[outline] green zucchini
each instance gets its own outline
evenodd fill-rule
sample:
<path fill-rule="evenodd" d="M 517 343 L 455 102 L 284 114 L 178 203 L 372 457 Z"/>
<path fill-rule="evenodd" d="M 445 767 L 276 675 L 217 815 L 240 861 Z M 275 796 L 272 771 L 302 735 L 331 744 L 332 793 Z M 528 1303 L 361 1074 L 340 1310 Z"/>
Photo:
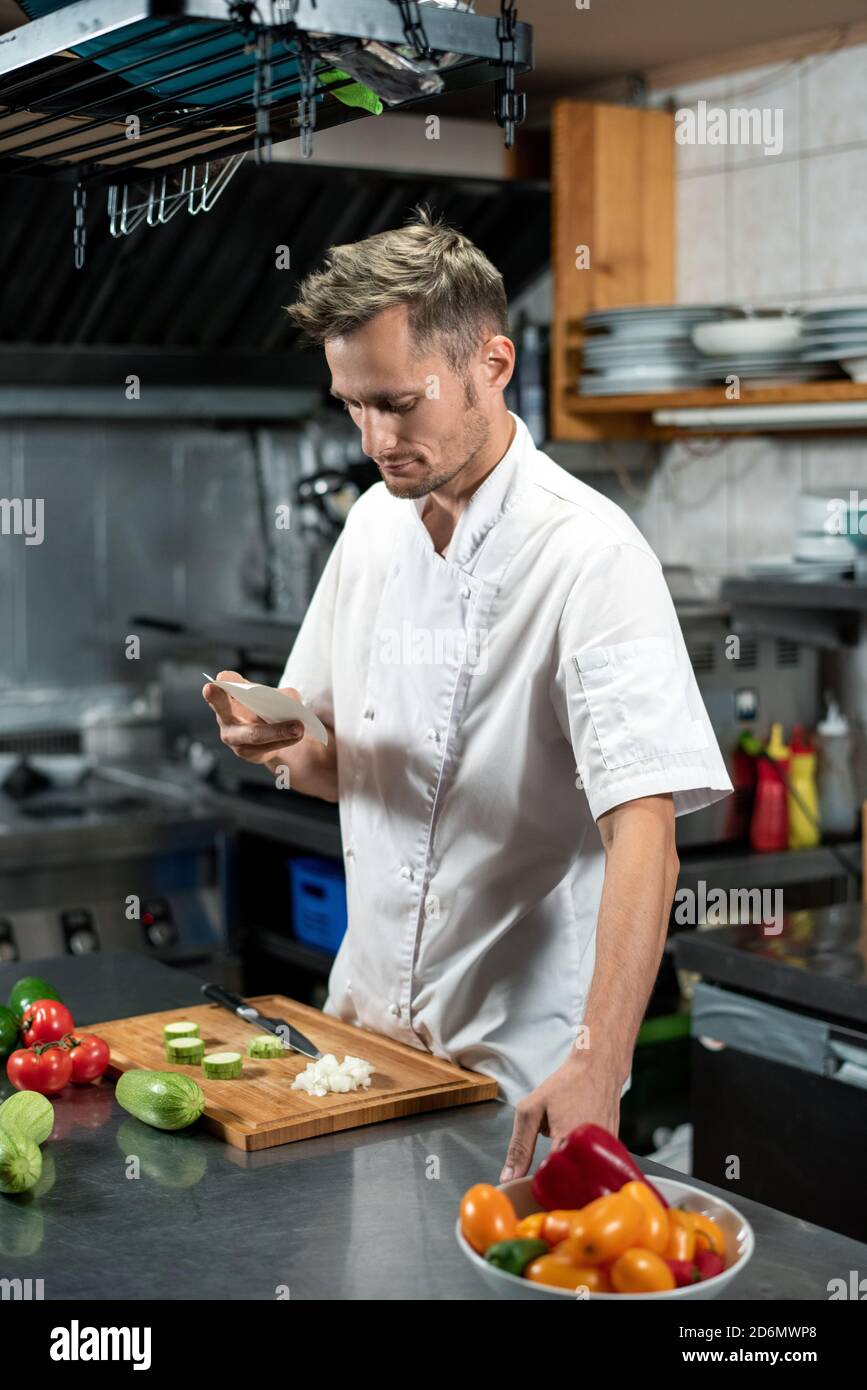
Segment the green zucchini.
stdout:
<path fill-rule="evenodd" d="M 198 1119 L 204 1109 L 205 1097 L 201 1088 L 195 1080 L 182 1073 L 172 1073 L 133 1069 L 122 1074 L 118 1080 L 115 1093 L 118 1103 L 132 1115 L 155 1128 L 167 1130 L 176 1130 L 188 1127 Z"/>
<path fill-rule="evenodd" d="M 254 1037 L 248 1045 L 248 1055 L 252 1058 L 276 1058 L 283 1055 L 284 1049 L 281 1040 L 273 1034 L 265 1034 Z"/>
<path fill-rule="evenodd" d="M 164 1040 L 166 1044 L 173 1039 L 177 1039 L 188 1037 L 199 1038 L 199 1025 L 193 1022 L 182 1021 L 170 1022 L 164 1026 Z"/>
<path fill-rule="evenodd" d="M 39 1093 L 28 1091 L 18 1091 L 8 1097 L 0 1106 L 0 1128 L 26 1136 L 38 1145 L 45 1142 L 53 1130 L 55 1117 L 51 1101 L 45 1096 Z"/>
<path fill-rule="evenodd" d="M 40 1149 L 32 1139 L 20 1133 L 0 1129 L 0 1192 L 7 1194 L 17 1194 L 27 1191 L 35 1186 L 39 1179 L 42 1171 L 42 1157 Z"/>
<path fill-rule="evenodd" d="M 206 1079 L 217 1079 L 221 1080 L 236 1079 L 242 1075 L 242 1058 L 240 1052 L 226 1052 L 207 1054 L 202 1061 L 202 1069 Z"/>
<path fill-rule="evenodd" d="M 204 1044 L 201 1039 L 192 1037 L 167 1040 L 165 1048 L 166 1062 L 182 1065 L 197 1065 L 201 1062 L 204 1055 Z"/>

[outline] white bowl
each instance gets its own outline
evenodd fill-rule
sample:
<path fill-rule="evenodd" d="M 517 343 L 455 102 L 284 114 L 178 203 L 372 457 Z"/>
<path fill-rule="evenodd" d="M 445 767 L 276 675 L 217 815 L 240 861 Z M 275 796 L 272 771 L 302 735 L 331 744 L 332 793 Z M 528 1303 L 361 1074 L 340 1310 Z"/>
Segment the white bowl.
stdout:
<path fill-rule="evenodd" d="M 860 357 L 843 359 L 841 363 L 843 368 L 852 380 L 861 383 L 867 382 L 867 357 L 864 356 Z"/>
<path fill-rule="evenodd" d="M 749 318 L 718 321 L 696 325 L 692 330 L 692 341 L 700 352 L 709 356 L 728 356 L 752 352 L 767 352 L 798 349 L 801 342 L 801 320 L 798 316 L 786 315 L 775 318 Z"/>
<path fill-rule="evenodd" d="M 657 1293 L 611 1294 L 589 1293 L 590 1300 L 607 1301 L 693 1299 L 708 1300 L 718 1297 L 735 1277 L 743 1270 L 753 1254 L 755 1241 L 751 1226 L 729 1203 L 687 1183 L 653 1176 L 653 1183 L 671 1205 L 676 1205 L 708 1215 L 720 1225 L 725 1235 L 728 1265 L 719 1275 L 699 1283 Z M 500 1297 L 509 1299 L 576 1299 L 576 1291 L 537 1284 L 497 1268 L 477 1253 L 462 1236 L 459 1219 L 455 1228 L 458 1245 L 493 1291 Z M 499 1189 L 508 1195 L 519 1219 L 541 1210 L 531 1191 L 532 1177 L 525 1177 L 502 1184 Z"/>

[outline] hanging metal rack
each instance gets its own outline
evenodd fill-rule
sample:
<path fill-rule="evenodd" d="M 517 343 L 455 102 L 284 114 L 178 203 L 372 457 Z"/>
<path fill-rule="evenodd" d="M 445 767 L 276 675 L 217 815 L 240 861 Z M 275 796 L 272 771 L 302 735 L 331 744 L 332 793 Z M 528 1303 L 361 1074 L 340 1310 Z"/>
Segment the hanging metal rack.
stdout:
<path fill-rule="evenodd" d="M 113 236 L 127 235 L 141 224 L 160 225 L 185 206 L 189 212 L 207 211 L 217 199 L 249 150 L 259 163 L 269 161 L 272 142 L 300 136 L 303 156 L 311 155 L 314 126 L 322 130 L 368 114 L 340 101 L 335 93 L 355 80 L 335 77 L 335 69 L 363 49 L 424 71 L 416 97 L 388 101 L 391 109 L 409 108 L 436 94 L 494 82 L 494 113 L 509 147 L 525 111 L 525 98 L 516 91 L 515 77 L 533 67 L 531 27 L 517 22 L 514 0 L 502 0 L 499 18 L 407 0 L 125 0 L 77 0 L 73 4 L 0 35 L 0 173 L 74 181 L 74 261 L 80 268 L 85 260 L 88 189 L 95 184 L 108 185 L 108 213 Z M 158 78 L 144 65 L 142 42 L 160 41 Z M 238 97 L 237 83 L 250 89 Z"/>

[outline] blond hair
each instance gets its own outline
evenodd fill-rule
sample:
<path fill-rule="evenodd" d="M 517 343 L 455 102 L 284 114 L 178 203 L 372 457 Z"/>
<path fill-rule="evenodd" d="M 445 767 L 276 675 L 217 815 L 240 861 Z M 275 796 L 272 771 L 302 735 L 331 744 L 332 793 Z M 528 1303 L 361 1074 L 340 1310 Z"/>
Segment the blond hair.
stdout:
<path fill-rule="evenodd" d="M 433 220 L 428 207 L 415 207 L 415 216 L 404 227 L 378 233 L 358 242 L 330 247 L 326 254 L 326 269 L 309 274 L 299 285 L 299 299 L 285 307 L 294 324 L 316 343 L 350 334 L 386 308 L 404 304 L 408 307 L 410 336 L 416 352 L 439 348 L 454 370 L 462 373 L 476 348 L 489 336 L 509 333 L 507 302 L 501 274 L 488 259 L 467 237 L 441 220 Z"/>

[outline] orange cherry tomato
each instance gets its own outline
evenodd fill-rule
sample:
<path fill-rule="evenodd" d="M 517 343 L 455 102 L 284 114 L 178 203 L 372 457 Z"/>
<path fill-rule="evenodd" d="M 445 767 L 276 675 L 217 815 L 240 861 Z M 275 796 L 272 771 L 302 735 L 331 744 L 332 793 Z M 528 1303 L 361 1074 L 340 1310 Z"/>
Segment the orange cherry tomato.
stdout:
<path fill-rule="evenodd" d="M 536 1212 L 518 1221 L 515 1232 L 515 1238 L 544 1239 L 542 1228 L 550 1213 L 546 1212 Z"/>
<path fill-rule="evenodd" d="M 669 1226 L 669 1239 L 664 1254 L 665 1258 L 685 1261 L 692 1263 L 695 1254 L 696 1238 L 696 1231 L 693 1213 L 677 1208 L 670 1208 L 668 1212 Z"/>
<path fill-rule="evenodd" d="M 585 1286 L 592 1292 L 610 1292 L 610 1287 L 607 1274 L 603 1269 L 577 1265 L 553 1253 L 538 1257 L 525 1268 L 523 1277 L 533 1282 L 560 1288 L 575 1290 Z"/>
<path fill-rule="evenodd" d="M 667 1212 L 649 1186 L 640 1180 L 636 1180 L 627 1183 L 620 1189 L 621 1193 L 632 1197 L 643 1207 L 644 1217 L 637 1244 L 660 1255 L 664 1254 L 669 1240 L 669 1221 Z"/>
<path fill-rule="evenodd" d="M 675 1277 L 659 1254 L 639 1247 L 633 1247 L 620 1255 L 610 1267 L 610 1280 L 615 1292 L 626 1293 L 659 1292 L 675 1288 Z"/>
<path fill-rule="evenodd" d="M 644 1219 L 644 1208 L 629 1195 L 617 1192 L 594 1200 L 581 1210 L 573 1225 L 571 1234 L 576 1243 L 576 1249 L 580 1254 L 580 1264 L 599 1265 L 609 1262 L 637 1243 Z"/>
<path fill-rule="evenodd" d="M 480 1183 L 473 1186 L 465 1193 L 460 1206 L 460 1220 L 462 1233 L 474 1250 L 483 1255 L 490 1245 L 500 1241 L 509 1240 L 514 1237 L 518 1219 L 508 1195 L 489 1184 Z"/>
<path fill-rule="evenodd" d="M 540 1237 L 547 1241 L 549 1245 L 555 1245 L 567 1238 L 572 1232 L 575 1220 L 579 1215 L 579 1210 L 555 1210 L 544 1213 L 544 1220 L 540 1230 Z"/>
<path fill-rule="evenodd" d="M 711 1218 L 702 1213 L 692 1212 L 695 1231 L 695 1254 L 703 1250 L 708 1250 L 723 1257 L 725 1253 L 725 1237 L 721 1227 Z"/>

